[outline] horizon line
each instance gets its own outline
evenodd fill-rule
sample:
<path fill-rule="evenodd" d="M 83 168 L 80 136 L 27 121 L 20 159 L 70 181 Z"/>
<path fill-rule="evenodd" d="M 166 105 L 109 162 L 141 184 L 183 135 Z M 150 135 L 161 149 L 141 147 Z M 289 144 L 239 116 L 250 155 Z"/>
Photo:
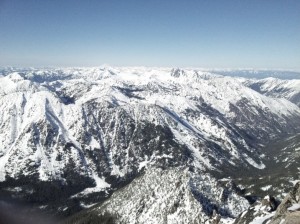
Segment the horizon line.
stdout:
<path fill-rule="evenodd" d="M 101 68 L 131 68 L 162 69 L 183 69 L 194 70 L 213 71 L 281 71 L 296 72 L 300 72 L 300 68 L 270 68 L 264 67 L 264 68 L 242 67 L 217 67 L 185 66 L 144 66 L 140 65 L 132 66 L 133 65 L 127 66 L 121 66 L 105 64 L 100 64 L 102 65 L 92 66 L 9 66 L 11 65 L 0 66 L 0 69 L 34 69 L 32 70 L 39 69 L 84 69 L 88 68 L 92 69 Z"/>

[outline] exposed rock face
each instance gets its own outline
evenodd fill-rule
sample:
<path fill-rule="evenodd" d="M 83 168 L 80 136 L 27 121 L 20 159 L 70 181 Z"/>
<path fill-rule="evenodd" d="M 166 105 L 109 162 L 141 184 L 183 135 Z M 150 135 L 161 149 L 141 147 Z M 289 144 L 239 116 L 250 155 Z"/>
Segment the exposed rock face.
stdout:
<path fill-rule="evenodd" d="M 258 202 L 251 206 L 248 210 L 243 212 L 239 216 L 235 221 L 234 224 L 258 223 L 279 224 L 300 224 L 300 182 L 298 182 L 294 187 L 290 193 L 286 196 L 282 202 L 278 206 L 278 202 L 273 198 L 268 196 L 259 203 Z"/>
<path fill-rule="evenodd" d="M 252 222 L 263 223 L 269 220 L 274 215 L 274 211 L 278 205 L 278 202 L 271 196 L 266 196 L 262 201 L 254 203 L 252 206 L 238 216 L 235 221 L 234 224 L 248 224 Z"/>
<path fill-rule="evenodd" d="M 285 198 L 278 207 L 274 216 L 271 223 L 274 224 L 284 223 L 289 224 L 295 224 L 300 223 L 300 182 L 298 182 L 293 189 Z"/>

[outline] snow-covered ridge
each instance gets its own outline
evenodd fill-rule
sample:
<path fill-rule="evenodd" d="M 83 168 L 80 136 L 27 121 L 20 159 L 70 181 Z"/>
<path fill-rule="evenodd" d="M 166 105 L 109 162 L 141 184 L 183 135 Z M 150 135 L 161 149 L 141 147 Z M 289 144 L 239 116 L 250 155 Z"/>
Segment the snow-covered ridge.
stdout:
<path fill-rule="evenodd" d="M 284 80 L 279 79 L 275 78 L 267 78 L 265 79 L 252 79 L 244 80 L 243 83 L 244 84 L 249 87 L 265 95 L 272 97 L 280 98 L 284 98 L 294 103 L 299 106 L 300 106 L 300 79 Z"/>
<path fill-rule="evenodd" d="M 233 142 L 231 137 L 235 135 L 225 122 L 235 121 L 234 125 L 244 125 L 234 120 L 238 114 L 232 110 L 232 106 L 246 100 L 247 107 L 251 106 L 251 116 L 260 116 L 260 110 L 273 114 L 283 121 L 288 117 L 300 116 L 299 108 L 285 99 L 276 99 L 264 96 L 245 86 L 234 78 L 221 76 L 204 71 L 173 69 L 134 68 L 105 68 L 62 69 L 18 72 L 10 73 L 1 78 L 0 86 L 1 116 L 0 121 L 1 127 L 0 140 L 2 144 L 0 153 L 2 180 L 7 172 L 14 177 L 21 171 L 22 166 L 27 167 L 22 170 L 23 174 L 29 174 L 28 167 L 35 165 L 39 167 L 40 178 L 44 180 L 48 176 L 60 176 L 65 163 L 58 162 L 55 158 L 62 154 L 64 159 L 68 160 L 63 151 L 63 142 L 73 144 L 70 155 L 86 172 L 92 174 L 89 159 L 77 160 L 84 153 L 79 133 L 86 122 L 82 111 L 92 103 L 106 103 L 111 104 L 116 108 L 121 107 L 136 120 L 154 121 L 160 125 L 171 125 L 171 129 L 179 142 L 189 147 L 197 158 L 206 166 L 210 166 L 207 156 L 203 157 L 193 142 L 197 142 L 199 137 L 205 140 L 213 142 L 224 148 L 232 150 L 232 156 L 237 159 L 244 157 L 247 162 L 257 167 L 261 166 L 247 156 L 240 153 L 237 148 L 237 144 L 243 145 L 247 150 L 251 150 L 241 136 L 237 138 L 240 143 Z M 104 133 L 99 132 L 100 137 L 90 138 L 95 140 L 83 143 L 95 148 L 97 144 L 105 144 Z M 9 160 L 16 151 L 24 157 L 20 160 L 21 166 L 12 166 Z M 30 133 L 37 128 L 41 130 L 35 133 L 39 136 L 38 144 L 34 143 L 34 147 L 26 143 L 34 136 Z M 57 139 L 49 142 L 42 140 L 52 128 Z M 214 110 L 214 118 L 208 113 L 203 113 L 203 104 Z M 113 172 L 123 175 L 124 171 L 120 171 L 117 166 L 112 165 Z M 44 146 L 50 142 L 51 147 L 47 150 Z M 176 128 L 172 126 L 172 122 L 179 122 Z M 50 130 L 45 129 L 44 125 L 49 126 Z M 152 113 L 145 112 L 152 108 Z M 44 128 L 46 133 L 40 133 Z M 160 114 L 161 109 L 165 114 Z M 98 113 L 96 110 L 90 113 Z"/>
<path fill-rule="evenodd" d="M 219 110 L 226 109 L 228 113 L 228 103 L 234 103 L 243 98 L 250 98 L 258 103 L 262 106 L 267 107 L 270 105 L 274 105 L 273 110 L 277 108 L 276 102 L 267 98 L 256 100 L 262 96 L 256 96 L 257 94 L 249 89 L 245 89 L 243 85 L 239 84 L 234 78 L 221 76 L 207 71 L 174 69 L 168 68 L 145 68 L 141 67 L 133 68 L 121 68 L 101 67 L 99 68 L 87 68 L 44 70 L 32 71 L 28 71 L 22 74 L 23 77 L 18 76 L 18 73 L 12 73 L 8 75 L 14 81 L 14 76 L 28 79 L 36 83 L 49 83 L 65 81 L 70 84 L 85 83 L 94 84 L 104 86 L 111 87 L 115 84 L 138 86 L 142 87 L 152 85 L 160 85 L 172 91 L 176 91 L 176 95 L 180 95 L 184 97 L 193 96 L 196 94 L 200 95 L 208 102 Z M 289 83 L 289 87 L 291 86 L 296 88 L 295 90 L 299 91 L 299 80 L 293 80 L 291 81 L 282 81 Z M 151 101 L 153 97 L 149 97 L 147 100 Z M 283 112 L 283 106 L 278 110 Z M 9 84 L 3 84 L 3 86 L 9 86 Z M 241 95 L 240 90 L 244 89 Z M 171 87 L 180 87 L 175 89 Z M 269 100 L 271 102 L 264 102 Z"/>
<path fill-rule="evenodd" d="M 128 128 L 123 124 L 124 115 L 128 121 L 136 126 L 141 122 L 168 127 L 174 137 L 174 141 L 185 146 L 192 152 L 194 164 L 199 168 L 207 167 L 212 168 L 211 160 L 214 156 L 223 157 L 222 152 L 227 157 L 222 163 L 226 161 L 234 165 L 238 159 L 259 168 L 265 167 L 257 157 L 251 158 L 255 149 L 242 137 L 241 130 L 248 131 L 258 139 L 265 135 L 275 136 L 283 132 L 286 126 L 290 126 L 289 118 L 296 120 L 300 117 L 299 107 L 284 99 L 278 99 L 267 97 L 247 87 L 236 78 L 222 76 L 210 72 L 191 69 L 153 68 L 121 68 L 101 67 L 99 68 L 80 68 L 41 70 L 26 70 L 4 74 L 0 81 L 0 107 L 1 111 L 0 122 L 1 129 L 0 134 L 0 163 L 1 181 L 5 180 L 5 175 L 16 177 L 21 174 L 30 175 L 38 171 L 41 180 L 46 180 L 50 178 L 62 178 L 66 164 L 73 161 L 79 169 L 80 174 L 88 175 L 93 178 L 103 176 L 101 172 L 95 175 L 97 168 L 94 157 L 86 156 L 89 150 L 101 149 L 98 156 L 105 156 L 108 161 L 106 165 L 112 175 L 123 176 L 132 170 L 128 166 L 129 160 L 116 163 L 120 152 L 120 145 L 113 142 L 118 141 L 119 130 Z M 175 158 L 173 154 L 165 155 L 157 155 L 153 152 L 148 158 L 139 158 L 134 166 L 141 167 L 139 164 L 155 163 L 159 158 Z M 123 144 L 130 152 L 135 146 L 126 137 Z M 275 133 L 269 133 L 275 118 L 278 122 Z M 260 134 L 255 136 L 256 128 L 261 128 Z M 296 129 L 298 122 L 292 122 Z M 211 154 L 205 153 L 204 146 Z M 214 147 L 221 148 L 216 151 Z M 209 145 L 215 145 L 212 149 Z"/>

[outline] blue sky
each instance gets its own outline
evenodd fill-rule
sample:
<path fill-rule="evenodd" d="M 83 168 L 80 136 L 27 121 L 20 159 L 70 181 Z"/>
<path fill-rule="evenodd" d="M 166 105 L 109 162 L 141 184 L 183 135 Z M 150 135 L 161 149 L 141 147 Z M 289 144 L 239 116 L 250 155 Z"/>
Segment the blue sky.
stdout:
<path fill-rule="evenodd" d="M 0 66 L 21 66 L 25 67 L 62 66 L 98 66 L 102 64 L 108 64 L 118 66 L 157 66 L 180 67 L 233 68 L 267 68 L 300 69 L 300 0 L 294 0 L 168 0 L 55 0 L 0 0 Z"/>

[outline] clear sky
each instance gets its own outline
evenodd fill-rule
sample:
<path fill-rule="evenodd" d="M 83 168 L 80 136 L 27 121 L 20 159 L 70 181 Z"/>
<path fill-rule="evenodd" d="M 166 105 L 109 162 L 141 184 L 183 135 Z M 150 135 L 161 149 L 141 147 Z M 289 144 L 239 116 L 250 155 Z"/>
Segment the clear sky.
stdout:
<path fill-rule="evenodd" d="M 300 0 L 135 0 L 0 0 L 0 66 L 42 67 L 47 66 L 98 66 L 104 64 L 108 64 L 116 66 L 156 66 L 179 67 L 232 68 L 269 68 L 300 69 Z"/>

